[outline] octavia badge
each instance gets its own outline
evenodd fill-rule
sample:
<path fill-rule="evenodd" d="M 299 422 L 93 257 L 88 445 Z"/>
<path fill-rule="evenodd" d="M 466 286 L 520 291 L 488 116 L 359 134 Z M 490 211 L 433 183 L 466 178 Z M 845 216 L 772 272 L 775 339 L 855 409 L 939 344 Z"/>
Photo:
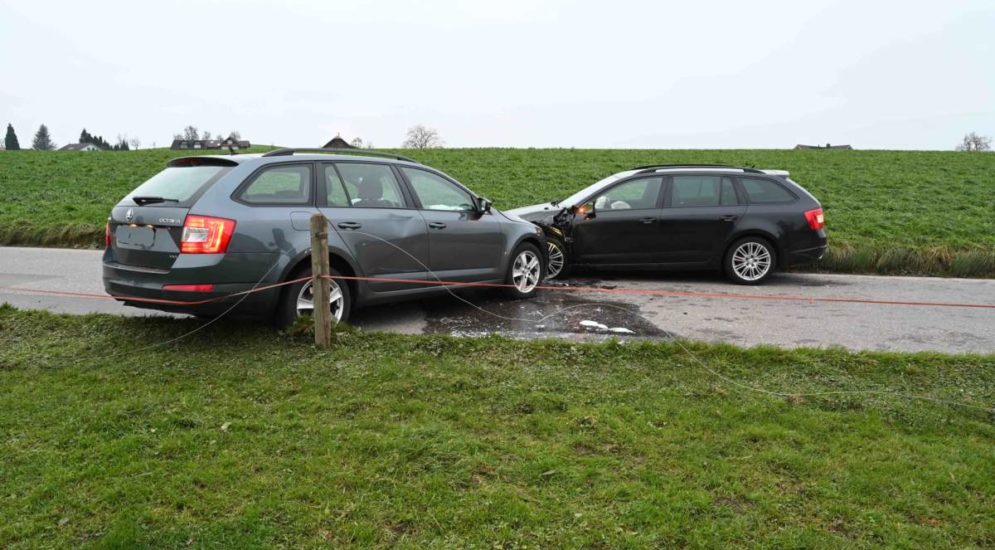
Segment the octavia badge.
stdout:
<path fill-rule="evenodd" d="M 134 212 L 133 208 L 129 208 L 126 213 L 125 217 L 126 221 L 130 222 L 133 220 L 134 216 Z"/>

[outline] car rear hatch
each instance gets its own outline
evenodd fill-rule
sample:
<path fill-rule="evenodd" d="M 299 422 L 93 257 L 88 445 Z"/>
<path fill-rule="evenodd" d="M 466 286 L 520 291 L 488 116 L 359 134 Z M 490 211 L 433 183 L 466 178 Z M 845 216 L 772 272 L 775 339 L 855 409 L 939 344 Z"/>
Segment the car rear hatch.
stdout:
<path fill-rule="evenodd" d="M 172 160 L 165 169 L 139 186 L 114 207 L 108 220 L 107 233 L 107 246 L 112 250 L 114 262 L 122 266 L 159 271 L 168 271 L 179 255 L 184 223 L 190 208 L 204 192 L 233 166 L 236 162 L 212 157 L 193 157 Z"/>

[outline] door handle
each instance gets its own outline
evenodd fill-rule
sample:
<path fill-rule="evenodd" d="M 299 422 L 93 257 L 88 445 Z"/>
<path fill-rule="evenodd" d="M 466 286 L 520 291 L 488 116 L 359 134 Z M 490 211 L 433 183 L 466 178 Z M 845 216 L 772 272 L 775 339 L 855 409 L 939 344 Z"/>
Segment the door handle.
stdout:
<path fill-rule="evenodd" d="M 735 215 L 726 215 L 719 218 L 723 221 L 730 222 L 735 221 L 739 217 Z"/>
<path fill-rule="evenodd" d="M 644 224 L 650 224 L 655 222 L 656 218 L 650 217 L 646 217 L 648 218 L 641 218 L 639 221 Z"/>
<path fill-rule="evenodd" d="M 441 222 L 431 222 L 428 224 L 430 228 L 437 229 L 444 229 L 448 226 L 445 223 Z"/>
<path fill-rule="evenodd" d="M 346 230 L 353 230 L 361 228 L 361 224 L 357 222 L 345 221 L 347 222 L 340 222 L 336 225 L 340 228 Z"/>

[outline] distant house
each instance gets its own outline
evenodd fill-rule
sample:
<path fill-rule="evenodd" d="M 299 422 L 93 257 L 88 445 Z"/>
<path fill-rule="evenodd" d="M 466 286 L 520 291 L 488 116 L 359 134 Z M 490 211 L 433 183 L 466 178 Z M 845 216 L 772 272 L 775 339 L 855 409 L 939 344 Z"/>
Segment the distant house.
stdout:
<path fill-rule="evenodd" d="M 853 150 L 852 146 L 847 144 L 841 145 L 832 145 L 828 142 L 825 146 L 815 145 L 811 145 L 797 144 L 794 148 L 794 150 Z"/>
<path fill-rule="evenodd" d="M 342 138 L 338 134 L 337 136 L 325 144 L 322 148 L 329 148 L 350 149 L 355 148 Z"/>
<path fill-rule="evenodd" d="M 222 148 L 228 148 L 233 150 L 246 149 L 252 146 L 248 140 L 237 140 L 230 136 L 219 143 Z"/>
<path fill-rule="evenodd" d="M 233 150 L 250 148 L 250 142 L 246 140 L 235 140 L 230 137 L 223 140 L 194 140 L 174 139 L 170 148 L 174 150 L 190 150 L 213 149 L 219 149 L 226 148 L 230 145 Z"/>
<path fill-rule="evenodd" d="M 68 144 L 60 148 L 59 147 L 59 151 L 101 151 L 101 148 L 91 143 L 75 143 L 73 144 Z"/>

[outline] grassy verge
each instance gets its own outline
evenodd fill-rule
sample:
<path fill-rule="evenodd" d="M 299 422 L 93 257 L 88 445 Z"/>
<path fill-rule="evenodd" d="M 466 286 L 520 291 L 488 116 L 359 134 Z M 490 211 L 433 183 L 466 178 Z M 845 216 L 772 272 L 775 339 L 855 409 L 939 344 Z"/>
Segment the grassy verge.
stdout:
<path fill-rule="evenodd" d="M 608 343 L 598 345 L 339 333 L 334 348 L 319 352 L 304 341 L 255 327 L 216 325 L 173 345 L 117 356 L 183 334 L 196 323 L 98 316 L 70 317 L 2 308 L 0 319 L 0 546 L 205 547 L 342 546 L 467 547 L 824 546 L 989 547 L 995 544 L 995 433 L 990 407 L 995 400 L 995 357 L 888 354 L 692 345 L 696 360 L 677 345 L 662 343 Z M 962 403 L 982 410 L 877 394 L 797 395 L 862 388 L 888 389 Z M 784 398 L 744 391 L 710 372 L 796 396 Z"/>
<path fill-rule="evenodd" d="M 816 195 L 825 207 L 833 252 L 817 269 L 846 272 L 983 277 L 995 277 L 995 193 L 995 155 L 946 152 L 720 150 L 434 149 L 398 151 L 447 172 L 495 201 L 496 207 L 504 209 L 561 198 L 609 174 L 635 166 L 658 163 L 718 163 L 790 170 L 793 177 Z M 101 246 L 104 221 L 112 205 L 138 184 L 158 171 L 180 152 L 159 149 L 121 153 L 0 152 L 0 244 L 79 246 Z"/>

